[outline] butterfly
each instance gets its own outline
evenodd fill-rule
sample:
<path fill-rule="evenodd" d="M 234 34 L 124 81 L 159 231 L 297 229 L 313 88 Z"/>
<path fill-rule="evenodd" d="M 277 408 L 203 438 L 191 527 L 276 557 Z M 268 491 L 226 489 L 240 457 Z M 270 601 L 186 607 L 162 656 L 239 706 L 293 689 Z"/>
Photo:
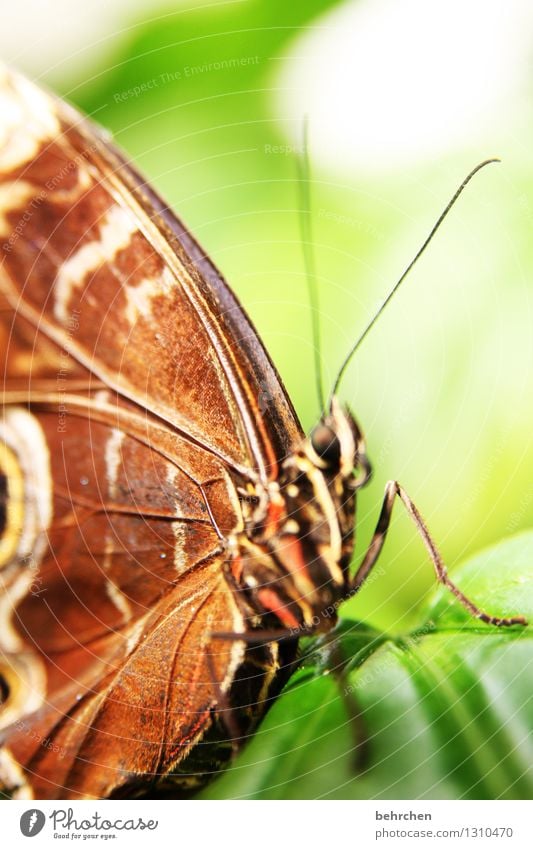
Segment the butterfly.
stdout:
<path fill-rule="evenodd" d="M 332 394 L 315 429 L 306 437 L 273 363 L 246 314 L 216 268 L 184 226 L 103 133 L 72 109 L 9 69 L 0 70 L 0 327 L 3 370 L 0 433 L 0 787 L 10 798 L 102 798 L 136 793 L 172 773 L 186 782 L 215 765 L 219 743 L 235 728 L 253 724 L 286 680 L 296 659 L 298 636 L 333 628 L 340 603 L 360 589 L 382 549 L 395 498 L 401 498 L 422 536 L 439 577 L 474 615 L 499 626 L 525 622 L 522 617 L 501 618 L 482 613 L 452 582 L 417 509 L 399 483 L 388 484 L 375 534 L 356 574 L 351 576 L 356 497 L 371 475 L 363 434 L 351 412 Z"/>

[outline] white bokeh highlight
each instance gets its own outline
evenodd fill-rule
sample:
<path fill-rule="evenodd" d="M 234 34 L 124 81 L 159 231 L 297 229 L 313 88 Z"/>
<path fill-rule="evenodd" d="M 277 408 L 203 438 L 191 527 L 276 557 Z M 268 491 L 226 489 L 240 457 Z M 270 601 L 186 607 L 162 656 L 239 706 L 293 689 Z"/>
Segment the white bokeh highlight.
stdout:
<path fill-rule="evenodd" d="M 347 169 L 378 172 L 400 169 L 497 136 L 500 123 L 506 123 L 506 132 L 528 93 L 533 59 L 533 5 L 527 0 L 450 0 L 430 3 L 421 0 L 355 0 L 322 17 L 307 32 L 297 38 L 289 55 L 282 60 L 276 82 L 280 88 L 276 112 L 287 116 L 286 130 L 295 145 L 299 142 L 301 115 L 311 115 L 313 156 L 321 165 L 345 173 Z"/>

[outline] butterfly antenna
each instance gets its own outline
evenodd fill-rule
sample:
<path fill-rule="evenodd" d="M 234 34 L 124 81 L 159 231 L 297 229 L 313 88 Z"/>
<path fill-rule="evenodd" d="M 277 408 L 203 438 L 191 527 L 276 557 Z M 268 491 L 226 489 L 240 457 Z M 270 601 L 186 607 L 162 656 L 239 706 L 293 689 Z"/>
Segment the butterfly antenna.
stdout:
<path fill-rule="evenodd" d="M 342 378 L 353 356 L 360 346 L 403 282 L 428 246 L 437 231 L 465 188 L 477 172 L 491 163 L 501 162 L 496 158 L 491 158 L 480 163 L 467 175 L 437 220 L 423 244 L 380 306 L 347 354 L 337 374 L 330 397 L 330 403 L 333 396 L 337 394 L 338 388 Z"/>
<path fill-rule="evenodd" d="M 316 389 L 321 411 L 325 411 L 325 399 L 322 375 L 321 348 L 319 313 L 319 302 L 313 237 L 310 184 L 311 180 L 308 141 L 308 119 L 305 115 L 303 123 L 302 151 L 297 159 L 300 215 L 299 215 L 301 239 L 308 294 L 310 304 L 315 373 Z"/>

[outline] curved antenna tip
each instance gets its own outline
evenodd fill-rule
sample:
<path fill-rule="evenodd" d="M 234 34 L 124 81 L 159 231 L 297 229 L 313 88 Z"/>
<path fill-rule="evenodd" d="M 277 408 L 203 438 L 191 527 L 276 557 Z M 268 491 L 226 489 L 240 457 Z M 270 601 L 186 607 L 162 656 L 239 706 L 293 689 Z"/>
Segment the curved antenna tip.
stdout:
<path fill-rule="evenodd" d="M 426 249 L 448 214 L 467 185 L 478 172 L 489 164 L 502 162 L 499 157 L 493 157 L 484 160 L 477 164 L 467 175 L 457 189 L 432 228 L 421 247 L 390 291 L 345 357 L 339 369 L 330 394 L 330 399 L 337 394 L 340 382 L 353 356 L 409 273 Z"/>

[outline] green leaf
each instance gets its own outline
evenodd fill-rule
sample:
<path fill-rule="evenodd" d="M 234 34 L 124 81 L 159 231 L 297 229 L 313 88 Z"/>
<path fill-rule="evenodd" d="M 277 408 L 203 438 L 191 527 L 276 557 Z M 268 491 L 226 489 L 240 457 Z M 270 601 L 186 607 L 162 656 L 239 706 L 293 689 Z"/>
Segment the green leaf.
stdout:
<path fill-rule="evenodd" d="M 499 630 L 471 618 L 451 595 L 439 588 L 420 627 L 408 635 L 390 636 L 353 621 L 342 621 L 333 636 L 316 640 L 306 647 L 306 658 L 260 726 L 252 740 L 226 772 L 203 792 L 202 798 L 357 798 L 450 798 L 525 799 L 533 796 L 533 742 L 530 732 L 533 722 L 533 629 L 518 626 Z M 533 532 L 526 532 L 485 550 L 452 572 L 455 581 L 477 603 L 493 614 L 525 614 L 533 622 Z M 353 717 L 358 705 L 363 714 L 369 754 L 364 769 L 356 770 L 353 757 L 358 741 L 354 734 Z M 345 663 L 339 675 L 339 648 Z"/>

